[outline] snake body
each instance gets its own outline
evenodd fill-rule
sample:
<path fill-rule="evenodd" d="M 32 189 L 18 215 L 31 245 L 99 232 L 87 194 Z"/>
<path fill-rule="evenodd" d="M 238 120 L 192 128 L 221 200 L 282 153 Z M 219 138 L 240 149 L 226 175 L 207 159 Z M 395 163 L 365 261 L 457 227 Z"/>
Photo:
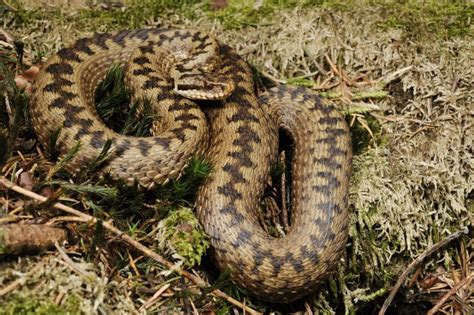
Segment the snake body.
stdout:
<path fill-rule="evenodd" d="M 264 300 L 280 303 L 293 301 L 313 291 L 317 283 L 327 278 L 344 251 L 348 228 L 347 208 L 351 155 L 351 146 L 349 132 L 343 116 L 331 105 L 324 102 L 315 94 L 302 87 L 277 86 L 257 97 L 251 69 L 230 47 L 218 43 L 208 35 L 198 31 L 155 29 L 144 29 L 102 35 L 80 40 L 52 56 L 44 66 L 34 82 L 31 104 L 31 114 L 35 131 L 43 145 L 48 146 L 50 135 L 61 128 L 58 145 L 62 156 L 79 141 L 82 149 L 69 165 L 71 171 L 77 171 L 100 153 L 107 140 L 112 140 L 111 152 L 104 170 L 130 181 L 137 179 L 142 186 L 149 188 L 178 176 L 192 155 L 204 153 L 212 164 L 212 172 L 199 189 L 196 204 L 198 216 L 211 240 L 213 258 L 219 268 L 229 270 L 233 280 L 250 293 Z M 126 64 L 126 81 L 136 91 L 134 98 L 150 98 L 160 119 L 154 126 L 154 136 L 145 138 L 124 136 L 113 132 L 104 125 L 93 107 L 94 89 L 113 62 Z M 292 163 L 292 226 L 287 236 L 275 238 L 265 233 L 259 224 L 256 215 L 271 166 L 278 151 L 278 128 L 286 129 L 294 143 L 294 157 Z M 221 100 L 207 106 L 205 115 L 191 99 L 208 99 Z"/>

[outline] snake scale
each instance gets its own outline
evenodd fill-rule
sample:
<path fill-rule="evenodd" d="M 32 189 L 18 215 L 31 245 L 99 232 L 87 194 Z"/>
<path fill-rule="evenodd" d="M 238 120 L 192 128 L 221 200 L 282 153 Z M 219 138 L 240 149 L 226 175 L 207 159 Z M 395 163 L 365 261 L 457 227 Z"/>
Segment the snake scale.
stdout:
<path fill-rule="evenodd" d="M 196 202 L 198 217 L 211 241 L 213 259 L 220 269 L 229 270 L 233 280 L 251 294 L 269 302 L 286 303 L 300 298 L 315 290 L 316 284 L 326 279 L 344 252 L 348 231 L 348 186 L 351 164 L 351 144 L 348 128 L 342 114 L 311 91 L 301 87 L 277 86 L 259 95 L 255 92 L 252 72 L 247 63 L 229 47 L 220 43 L 199 30 L 141 29 L 110 34 L 99 34 L 76 41 L 73 45 L 62 49 L 47 61 L 34 82 L 30 109 L 34 128 L 43 146 L 50 145 L 50 135 L 60 129 L 57 145 L 62 157 L 79 141 L 81 146 L 79 152 L 68 165 L 70 171 L 75 172 L 98 156 L 107 140 L 113 143 L 104 171 L 132 182 L 136 179 L 142 187 L 151 188 L 179 176 L 192 155 L 204 154 L 212 164 L 212 171 L 199 189 Z M 113 62 L 124 64 L 126 81 L 134 92 L 134 99 L 148 98 L 152 101 L 157 119 L 151 137 L 134 137 L 117 134 L 105 126 L 93 106 L 95 89 Z M 278 129 L 285 129 L 294 142 L 294 157 L 292 163 L 292 225 L 287 235 L 276 239 L 264 232 L 257 219 L 257 213 L 270 170 L 278 152 Z M 203 112 L 194 100 L 203 100 L 206 108 Z"/>

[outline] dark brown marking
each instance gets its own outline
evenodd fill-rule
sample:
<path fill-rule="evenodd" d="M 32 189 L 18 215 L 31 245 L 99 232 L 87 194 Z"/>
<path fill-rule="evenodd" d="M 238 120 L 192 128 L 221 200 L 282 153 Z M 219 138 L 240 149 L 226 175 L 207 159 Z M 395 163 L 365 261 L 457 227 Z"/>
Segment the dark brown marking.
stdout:
<path fill-rule="evenodd" d="M 335 129 L 326 129 L 325 132 L 335 137 L 337 137 L 342 136 L 347 134 L 346 130 L 341 128 L 337 128 Z"/>
<path fill-rule="evenodd" d="M 62 74 L 66 74 L 69 75 L 73 73 L 73 69 L 71 65 L 67 63 L 63 62 L 58 63 L 50 64 L 51 65 L 47 66 L 46 71 L 47 72 L 54 75 Z"/>
<path fill-rule="evenodd" d="M 153 139 L 155 143 L 161 146 L 165 149 L 169 149 L 170 143 L 171 145 L 171 140 L 167 138 L 161 137 L 154 137 Z"/>
<path fill-rule="evenodd" d="M 91 41 L 96 45 L 100 47 L 105 50 L 107 50 L 110 48 L 106 45 L 106 41 L 112 36 L 110 34 L 106 33 L 102 33 L 100 34 L 95 34 Z"/>
<path fill-rule="evenodd" d="M 84 39 L 80 39 L 75 42 L 73 48 L 77 50 L 85 53 L 91 56 L 95 54 L 91 49 L 89 46 L 91 42 L 92 41 L 88 38 L 82 38 Z"/>
<path fill-rule="evenodd" d="M 184 113 L 184 114 L 179 115 L 174 118 L 174 121 L 187 121 L 198 120 L 201 118 L 193 114 L 188 113 Z"/>
<path fill-rule="evenodd" d="M 57 93 L 61 91 L 64 86 L 70 86 L 74 83 L 72 81 L 65 79 L 61 77 L 56 77 L 53 82 L 46 85 L 43 89 L 43 91 L 48 92 L 55 92 Z"/>
<path fill-rule="evenodd" d="M 143 90 L 144 88 L 145 90 L 154 88 L 158 87 L 158 85 L 157 81 L 152 79 L 148 79 L 148 80 L 144 82 L 143 86 Z"/>
<path fill-rule="evenodd" d="M 318 218 L 314 220 L 314 224 L 317 226 L 320 231 L 321 231 L 327 228 L 326 226 L 327 222 L 323 221 L 319 218 Z"/>
<path fill-rule="evenodd" d="M 232 225 L 236 225 L 242 223 L 244 219 L 244 216 L 239 212 L 237 210 L 234 204 L 232 203 L 230 203 L 219 210 L 219 212 L 224 214 L 226 215 L 230 215 L 231 217 L 231 223 Z"/>
<path fill-rule="evenodd" d="M 231 199 L 232 200 L 241 200 L 243 196 L 242 195 L 233 185 L 232 183 L 227 183 L 223 185 L 218 187 L 217 188 L 218 192 L 223 195 Z"/>
<path fill-rule="evenodd" d="M 325 244 L 325 239 L 317 237 L 314 235 L 310 235 L 310 239 L 314 249 L 318 249 L 323 248 L 323 247 Z"/>
<path fill-rule="evenodd" d="M 284 97 L 287 95 L 287 90 L 285 85 L 282 85 L 278 86 L 277 92 L 277 96 L 280 100 L 285 98 Z"/>
<path fill-rule="evenodd" d="M 234 183 L 248 183 L 248 181 L 244 178 L 243 174 L 239 171 L 239 167 L 236 167 L 238 166 L 227 163 L 222 167 L 222 168 L 224 172 L 225 172 L 230 174 Z"/>
<path fill-rule="evenodd" d="M 114 42 L 119 45 L 123 47 L 125 47 L 125 41 L 126 37 L 130 34 L 130 31 L 126 30 L 125 30 L 118 33 L 112 37 L 113 42 Z"/>
<path fill-rule="evenodd" d="M 300 252 L 303 258 L 311 260 L 313 263 L 314 264 L 318 264 L 320 260 L 318 256 L 316 251 L 312 250 L 313 251 L 309 251 L 307 246 L 305 245 L 304 245 L 300 247 Z"/>
<path fill-rule="evenodd" d="M 175 138 L 179 139 L 182 142 L 184 142 L 186 138 L 184 131 L 187 128 L 180 127 L 178 128 L 176 128 L 169 130 L 174 134 Z"/>
<path fill-rule="evenodd" d="M 52 100 L 51 105 L 50 107 L 59 108 L 64 108 L 67 104 L 67 100 L 65 98 L 61 97 L 58 98 L 56 98 L 53 102 Z"/>
<path fill-rule="evenodd" d="M 64 48 L 57 52 L 58 55 L 61 59 L 69 61 L 82 62 L 82 60 L 79 56 L 74 49 L 70 48 Z"/>
<path fill-rule="evenodd" d="M 228 156 L 232 157 L 238 161 L 240 166 L 249 167 L 253 167 L 254 165 L 254 164 L 248 155 L 248 154 L 242 151 L 238 151 L 234 152 L 230 152 L 229 151 Z"/>
<path fill-rule="evenodd" d="M 196 105 L 193 104 L 188 102 L 175 102 L 169 107 L 168 111 L 173 111 L 180 110 L 187 111 L 196 108 Z"/>
<path fill-rule="evenodd" d="M 321 98 L 318 98 L 317 103 L 316 101 L 319 110 L 322 112 L 327 114 L 332 112 L 335 111 L 335 108 L 333 104 L 322 104 Z"/>
<path fill-rule="evenodd" d="M 205 48 L 213 44 L 209 41 L 201 41 L 199 45 L 196 48 L 200 50 L 205 50 Z"/>
<path fill-rule="evenodd" d="M 140 46 L 139 48 L 141 52 L 142 53 L 144 54 L 149 53 L 153 53 L 154 51 L 154 49 L 152 45 L 150 44 L 148 45 Z"/>
<path fill-rule="evenodd" d="M 72 100 L 74 98 L 78 96 L 74 93 L 62 91 L 60 93 L 61 96 L 57 98 L 51 103 L 51 107 L 58 108 L 64 108 L 68 106 L 68 101 Z"/>
<path fill-rule="evenodd" d="M 152 69 L 148 67 L 146 67 L 139 69 L 135 69 L 133 72 L 134 75 L 147 75 L 153 72 L 153 69 Z"/>
<path fill-rule="evenodd" d="M 75 93 L 66 91 L 60 91 L 60 93 L 59 93 L 61 97 L 67 100 L 71 100 L 79 96 Z"/>
<path fill-rule="evenodd" d="M 310 93 L 306 91 L 302 94 L 303 102 L 315 101 L 318 96 L 314 95 L 315 94 L 310 94 Z"/>
<path fill-rule="evenodd" d="M 131 145 L 130 141 L 125 139 L 123 142 L 117 145 L 115 151 L 116 156 L 120 157 L 121 156 L 129 149 Z"/>
<path fill-rule="evenodd" d="M 246 87 L 238 86 L 236 86 L 232 95 L 233 96 L 239 96 L 238 99 L 239 105 L 240 106 L 242 110 L 246 110 L 251 107 L 254 105 L 245 98 L 241 97 L 240 96 L 253 95 L 253 90 L 249 91 Z M 238 70 L 233 69 L 236 71 Z"/>
<path fill-rule="evenodd" d="M 261 140 L 257 133 L 253 130 L 247 125 L 242 125 L 237 129 L 237 133 L 241 136 L 239 141 L 244 141 L 248 143 L 250 142 L 257 143 L 261 143 Z"/>
<path fill-rule="evenodd" d="M 75 125 L 76 124 L 80 125 L 81 127 L 74 137 L 74 139 L 78 141 L 79 140 L 85 135 L 89 134 L 89 130 L 92 125 L 93 125 L 93 121 L 90 119 L 82 119 L 76 120 L 75 117 L 66 117 L 66 119 L 63 124 L 67 128 L 66 123 L 71 124 L 73 121 Z"/>
<path fill-rule="evenodd" d="M 305 269 L 301 260 L 293 257 L 293 254 L 289 252 L 285 257 L 285 260 L 288 261 L 296 272 L 299 273 L 303 272 L 304 270 Z"/>
<path fill-rule="evenodd" d="M 335 117 L 322 117 L 319 119 L 319 123 L 322 124 L 327 124 L 332 125 L 337 124 L 337 123 L 339 120 L 339 118 Z"/>
<path fill-rule="evenodd" d="M 231 122 L 250 121 L 259 123 L 259 119 L 254 115 L 246 111 L 239 111 L 230 117 L 228 120 L 229 124 Z"/>
<path fill-rule="evenodd" d="M 106 141 L 104 138 L 105 136 L 103 131 L 96 131 L 92 133 L 90 142 L 93 147 L 97 149 L 105 147 L 104 146 Z"/>
<path fill-rule="evenodd" d="M 281 258 L 274 256 L 271 253 L 269 257 L 270 258 L 272 266 L 273 266 L 273 272 L 272 276 L 275 277 L 277 277 L 284 263 L 281 259 Z"/>
<path fill-rule="evenodd" d="M 141 57 L 137 57 L 133 59 L 133 62 L 139 65 L 143 65 L 147 63 L 150 63 L 150 61 L 148 57 L 144 56 L 139 56 Z"/>
<path fill-rule="evenodd" d="M 183 129 L 187 129 L 190 130 L 195 131 L 197 130 L 197 126 L 190 124 L 192 123 L 186 122 L 181 124 L 183 125 L 181 126 Z"/>
<path fill-rule="evenodd" d="M 341 169 L 342 167 L 343 166 L 334 159 L 330 158 L 318 158 L 314 157 L 313 159 L 313 163 L 321 164 L 322 165 L 329 169 Z"/>
<path fill-rule="evenodd" d="M 333 218 L 335 212 L 338 213 L 339 211 L 338 207 L 339 208 L 336 204 L 329 202 L 323 202 L 315 205 L 319 210 L 320 208 L 327 217 L 328 215 L 328 218 Z"/>
<path fill-rule="evenodd" d="M 294 100 L 299 96 L 305 93 L 305 88 L 301 87 L 297 87 L 295 88 L 289 89 L 289 92 L 291 100 Z"/>
<path fill-rule="evenodd" d="M 138 142 L 138 147 L 140 151 L 143 156 L 148 156 L 149 151 L 152 147 L 152 145 L 148 142 L 144 140 L 140 139 Z"/>
<path fill-rule="evenodd" d="M 177 87 L 177 89 L 182 90 L 200 90 L 204 87 L 199 85 L 193 84 L 178 84 Z"/>
<path fill-rule="evenodd" d="M 236 206 L 232 203 L 230 203 L 222 207 L 219 211 L 220 212 L 226 214 L 233 214 L 237 212 Z"/>
<path fill-rule="evenodd" d="M 85 110 L 85 108 L 80 106 L 76 106 L 71 104 L 72 105 L 67 106 L 66 109 L 65 114 L 68 119 L 75 120 L 76 118 L 75 116 L 79 113 Z"/>
<path fill-rule="evenodd" d="M 348 151 L 334 146 L 331 146 L 328 151 L 331 156 L 346 156 L 348 153 Z"/>
<path fill-rule="evenodd" d="M 333 137 L 328 137 L 324 138 L 321 138 L 316 140 L 316 144 L 317 143 L 331 144 L 334 143 L 336 141 Z"/>
<path fill-rule="evenodd" d="M 251 233 L 247 230 L 246 229 L 242 229 L 237 236 L 237 237 L 234 243 L 233 244 L 234 247 L 238 247 L 244 244 L 247 244 L 249 241 L 251 237 Z"/>
<path fill-rule="evenodd" d="M 130 35 L 131 38 L 135 37 L 140 39 L 144 41 L 148 39 L 150 30 L 151 31 L 156 31 L 153 29 L 139 29 Z M 154 32 L 152 33 L 156 34 L 158 33 Z"/>
<path fill-rule="evenodd" d="M 193 41 L 197 41 L 195 42 L 201 41 L 201 37 L 202 33 L 199 31 L 196 32 L 192 35 Z M 187 34 L 187 37 L 191 36 L 189 35 L 191 34 Z"/>

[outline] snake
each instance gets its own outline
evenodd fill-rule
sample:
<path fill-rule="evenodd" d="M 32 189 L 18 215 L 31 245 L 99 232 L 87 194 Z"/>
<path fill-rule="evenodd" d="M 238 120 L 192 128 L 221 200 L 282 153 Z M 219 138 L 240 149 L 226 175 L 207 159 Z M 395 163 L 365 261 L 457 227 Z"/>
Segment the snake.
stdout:
<path fill-rule="evenodd" d="M 352 157 L 350 133 L 344 115 L 332 104 L 308 88 L 280 84 L 263 91 L 257 90 L 252 67 L 229 46 L 219 42 L 212 36 L 200 30 L 157 28 L 147 28 L 99 34 L 78 40 L 55 53 L 47 60 L 33 82 L 30 109 L 33 127 L 41 144 L 47 148 L 51 147 L 51 135 L 58 134 L 55 148 L 63 158 L 75 145 L 81 148 L 65 167 L 69 172 L 77 172 L 94 161 L 108 142 L 112 145 L 100 171 L 149 189 L 180 177 L 192 156 L 201 154 L 210 162 L 212 170 L 198 189 L 195 204 L 197 216 L 210 240 L 212 260 L 219 269 L 228 271 L 232 280 L 249 294 L 270 303 L 288 303 L 305 297 L 331 276 L 344 254 L 348 236 L 348 191 Z M 155 120 L 149 137 L 133 137 L 114 132 L 104 124 L 94 106 L 95 90 L 113 63 L 124 67 L 126 84 L 133 92 L 132 100 L 148 99 L 152 104 Z M 284 237 L 274 237 L 265 232 L 258 220 L 262 197 L 278 153 L 279 130 L 286 132 L 292 141 L 291 178 L 291 227 Z"/>

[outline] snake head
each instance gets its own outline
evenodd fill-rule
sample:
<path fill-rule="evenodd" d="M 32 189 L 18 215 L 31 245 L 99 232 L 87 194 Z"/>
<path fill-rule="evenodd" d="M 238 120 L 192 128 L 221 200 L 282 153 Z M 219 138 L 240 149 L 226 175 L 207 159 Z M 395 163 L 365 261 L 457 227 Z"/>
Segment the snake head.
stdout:
<path fill-rule="evenodd" d="M 218 74 L 211 72 L 207 72 L 201 69 L 195 69 L 185 72 L 171 71 L 171 75 L 174 80 L 174 91 L 183 97 L 195 100 L 222 100 L 226 98 L 234 91 L 235 87 L 234 83 L 228 75 Z"/>

